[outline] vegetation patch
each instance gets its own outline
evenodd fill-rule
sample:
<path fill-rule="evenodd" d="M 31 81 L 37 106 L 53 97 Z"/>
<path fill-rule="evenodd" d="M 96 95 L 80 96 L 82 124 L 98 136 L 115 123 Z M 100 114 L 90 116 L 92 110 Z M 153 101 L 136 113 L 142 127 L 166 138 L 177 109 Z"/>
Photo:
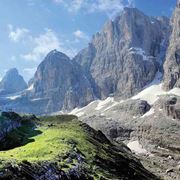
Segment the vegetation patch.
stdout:
<path fill-rule="evenodd" d="M 133 160 L 132 156 L 121 149 L 113 145 L 109 141 L 100 131 L 96 131 L 85 124 L 80 123 L 75 116 L 69 116 L 66 115 L 62 116 L 51 116 L 41 117 L 33 122 L 24 121 L 22 126 L 10 132 L 1 145 L 4 147 L 4 151 L 0 151 L 0 180 L 3 173 L 4 178 L 11 178 L 11 176 L 18 178 L 33 179 L 43 178 L 48 179 L 53 177 L 57 177 L 75 179 L 112 179 L 125 178 L 129 176 L 141 179 L 148 174 L 149 177 L 155 177 L 143 168 L 141 164 Z M 7 147 L 11 147 L 10 149 L 6 149 Z"/>

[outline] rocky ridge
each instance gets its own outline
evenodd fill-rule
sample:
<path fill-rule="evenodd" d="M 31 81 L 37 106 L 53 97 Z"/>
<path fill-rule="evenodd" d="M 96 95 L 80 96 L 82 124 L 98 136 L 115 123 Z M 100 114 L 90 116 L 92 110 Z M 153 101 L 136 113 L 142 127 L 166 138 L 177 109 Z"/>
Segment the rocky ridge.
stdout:
<path fill-rule="evenodd" d="M 172 32 L 170 39 L 170 41 L 166 56 L 166 59 L 164 65 L 164 88 L 167 90 L 174 88 L 172 87 L 176 87 L 180 88 L 180 23 L 179 25 L 180 17 L 180 10 L 179 1 L 177 1 L 177 5 L 173 14 L 173 16 L 171 20 Z"/>

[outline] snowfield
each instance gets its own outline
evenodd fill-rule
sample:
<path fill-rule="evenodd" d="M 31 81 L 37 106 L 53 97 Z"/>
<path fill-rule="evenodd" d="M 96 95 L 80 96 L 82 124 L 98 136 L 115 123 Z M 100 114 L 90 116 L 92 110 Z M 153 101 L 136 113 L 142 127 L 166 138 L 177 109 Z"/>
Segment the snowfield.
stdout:
<path fill-rule="evenodd" d="M 71 114 L 75 115 L 79 117 L 80 117 L 86 114 L 88 114 L 88 112 L 92 111 L 101 112 L 100 115 L 103 115 L 103 111 L 104 112 L 119 104 L 120 103 L 122 103 L 122 101 L 120 102 L 115 101 L 114 98 L 110 97 L 106 98 L 108 99 L 102 100 L 96 100 L 92 102 L 86 106 L 82 108 L 76 108 L 70 112 L 68 113 Z"/>
<path fill-rule="evenodd" d="M 162 82 L 161 84 L 153 85 L 145 89 L 138 94 L 132 97 L 131 99 L 135 100 L 136 99 L 146 100 L 150 105 L 153 105 L 159 98 L 159 96 L 164 95 L 171 95 L 169 94 L 180 96 L 180 90 L 179 88 L 175 88 L 169 91 L 164 91 L 162 87 L 163 86 Z"/>
<path fill-rule="evenodd" d="M 179 88 L 175 88 L 169 91 L 167 91 L 163 90 L 163 83 L 161 82 L 162 76 L 162 75 L 159 71 L 156 75 L 155 79 L 139 93 L 131 98 L 131 99 L 135 100 L 136 99 L 146 100 L 150 105 L 153 105 L 159 98 L 159 96 L 164 95 L 172 94 L 175 95 L 180 96 L 180 90 Z"/>

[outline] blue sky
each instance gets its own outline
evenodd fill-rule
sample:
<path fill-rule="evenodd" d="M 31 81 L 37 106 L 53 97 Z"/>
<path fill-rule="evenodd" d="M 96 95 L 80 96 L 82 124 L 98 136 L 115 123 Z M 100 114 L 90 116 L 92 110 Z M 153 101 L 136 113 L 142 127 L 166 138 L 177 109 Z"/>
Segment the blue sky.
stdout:
<path fill-rule="evenodd" d="M 92 35 L 98 31 L 100 31 L 104 23 L 109 19 L 114 17 L 119 12 L 121 12 L 124 6 L 132 5 L 138 8 L 147 14 L 153 16 L 159 16 L 163 15 L 167 16 L 171 16 L 176 0 L 1 0 L 0 3 L 0 59 L 0 79 L 9 68 L 16 67 L 25 78 L 27 80 L 32 77 L 34 72 L 39 64 L 50 50 L 57 49 L 72 57 L 82 48 L 86 47 L 91 38 Z"/>

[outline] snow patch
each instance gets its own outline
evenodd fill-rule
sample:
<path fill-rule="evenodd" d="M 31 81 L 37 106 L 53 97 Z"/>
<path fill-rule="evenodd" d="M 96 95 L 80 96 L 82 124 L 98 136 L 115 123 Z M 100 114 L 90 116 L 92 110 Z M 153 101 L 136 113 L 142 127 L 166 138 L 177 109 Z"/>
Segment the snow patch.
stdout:
<path fill-rule="evenodd" d="M 152 107 L 149 111 L 142 116 L 140 117 L 143 118 L 149 116 L 155 113 L 154 107 L 153 109 Z"/>
<path fill-rule="evenodd" d="M 17 100 L 16 99 L 21 97 L 21 95 L 13 95 L 15 96 L 10 96 L 6 98 L 8 99 L 13 100 Z"/>
<path fill-rule="evenodd" d="M 28 91 L 30 91 L 34 89 L 34 84 L 33 84 L 30 86 L 29 87 L 27 90 Z"/>
<path fill-rule="evenodd" d="M 172 94 L 175 95 L 180 96 L 180 88 L 175 88 L 169 91 L 167 91 L 163 90 L 162 85 L 163 87 L 163 83 L 161 83 L 162 75 L 160 72 L 158 72 L 155 77 L 155 78 L 149 85 L 145 87 L 145 89 L 141 91 L 141 92 L 136 95 L 130 98 L 134 100 L 139 99 L 147 101 L 150 105 L 152 105 L 158 100 L 160 95 L 168 95 Z"/>
<path fill-rule="evenodd" d="M 35 99 L 31 99 L 31 102 L 42 100 L 44 98 L 33 98 Z"/>
<path fill-rule="evenodd" d="M 76 113 L 76 116 L 80 117 L 84 115 L 86 113 L 82 112 L 78 112 L 80 113 Z"/>
<path fill-rule="evenodd" d="M 151 56 L 147 56 L 145 52 L 142 48 L 136 47 L 132 47 L 129 49 L 130 53 L 135 54 L 141 55 L 143 57 L 143 61 L 148 61 L 150 57 Z"/>
<path fill-rule="evenodd" d="M 96 110 L 100 110 L 104 108 L 104 106 L 105 106 L 110 103 L 113 103 L 114 102 L 114 98 L 110 97 L 107 98 L 107 99 L 100 101 L 99 102 L 96 108 L 94 109 Z"/>
<path fill-rule="evenodd" d="M 127 144 L 127 145 L 131 150 L 131 151 L 136 153 L 137 154 L 147 154 L 148 153 L 146 149 L 145 150 L 141 144 L 140 144 L 138 140 L 136 141 L 132 141 Z"/>
<path fill-rule="evenodd" d="M 103 112 L 104 112 L 119 104 L 120 103 L 121 103 L 124 101 L 120 102 L 115 101 L 113 97 L 108 97 L 107 99 L 103 100 L 96 100 L 90 103 L 86 106 L 81 108 L 76 108 L 74 109 L 70 112 L 67 114 L 72 114 L 78 116 L 78 117 L 82 116 L 86 114 L 88 114 L 94 111 L 95 113 L 98 112 L 96 113 L 102 112 L 100 113 L 104 115 Z"/>

